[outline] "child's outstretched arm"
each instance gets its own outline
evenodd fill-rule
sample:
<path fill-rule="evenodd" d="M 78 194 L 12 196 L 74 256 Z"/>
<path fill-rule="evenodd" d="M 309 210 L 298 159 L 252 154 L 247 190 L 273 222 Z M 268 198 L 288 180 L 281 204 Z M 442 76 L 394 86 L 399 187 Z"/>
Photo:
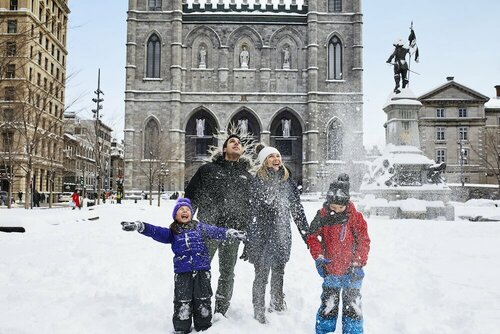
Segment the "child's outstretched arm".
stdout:
<path fill-rule="evenodd" d="M 173 240 L 173 235 L 170 229 L 158 226 L 153 225 L 139 221 L 130 222 L 124 221 L 121 224 L 123 230 L 128 231 L 136 231 L 144 235 L 152 238 L 157 241 L 164 243 L 171 243 Z"/>
<path fill-rule="evenodd" d="M 200 223 L 202 230 L 207 237 L 213 239 L 217 239 L 221 240 L 232 239 L 243 241 L 246 240 L 246 234 L 245 232 L 233 229 L 229 229 L 221 227 L 218 227 L 204 223 Z"/>

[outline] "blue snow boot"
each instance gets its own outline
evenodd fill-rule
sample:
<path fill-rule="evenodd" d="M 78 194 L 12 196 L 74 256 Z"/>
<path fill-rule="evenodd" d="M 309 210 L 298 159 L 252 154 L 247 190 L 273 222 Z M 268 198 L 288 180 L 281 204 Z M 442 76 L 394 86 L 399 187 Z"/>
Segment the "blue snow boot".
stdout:
<path fill-rule="evenodd" d="M 342 320 L 343 334 L 362 334 L 364 333 L 363 326 L 363 320 L 355 319 L 348 317 L 344 317 Z"/>
<path fill-rule="evenodd" d="M 337 318 L 325 318 L 318 314 L 317 315 L 316 320 L 316 324 L 315 328 L 316 330 L 316 334 L 321 334 L 332 333 L 335 331 Z"/>

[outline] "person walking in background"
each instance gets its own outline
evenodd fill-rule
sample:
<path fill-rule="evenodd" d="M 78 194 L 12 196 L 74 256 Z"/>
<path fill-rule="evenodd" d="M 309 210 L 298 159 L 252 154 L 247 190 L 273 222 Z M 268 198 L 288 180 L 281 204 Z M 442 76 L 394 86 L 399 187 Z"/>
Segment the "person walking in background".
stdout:
<path fill-rule="evenodd" d="M 316 316 L 316 334 L 323 334 L 335 332 L 340 300 L 342 300 L 342 333 L 347 334 L 363 334 L 363 320 L 360 290 L 364 276 L 363 268 L 367 262 L 370 245 L 370 240 L 367 229 L 367 224 L 361 213 L 357 211 L 349 196 L 349 178 L 347 174 L 341 174 L 337 180 L 331 184 L 323 207 L 318 211 L 311 224 L 310 231 L 307 241 L 312 256 L 315 261 L 318 273 L 324 279 L 322 287 L 321 304 Z"/>
<path fill-rule="evenodd" d="M 72 210 L 74 210 L 76 208 L 81 209 L 80 200 L 78 190 L 75 190 L 71 197 L 72 201 Z"/>
<path fill-rule="evenodd" d="M 211 327 L 212 312 L 211 307 L 211 298 L 212 294 L 210 268 L 210 258 L 205 239 L 234 240 L 245 240 L 245 233 L 237 230 L 218 227 L 193 220 L 193 209 L 189 199 L 181 198 L 175 204 L 172 215 L 174 220 L 169 228 L 156 226 L 138 221 L 132 222 L 121 222 L 122 229 L 126 231 L 136 231 L 159 242 L 172 244 L 172 250 L 174 254 L 174 304 L 173 325 L 176 333 L 191 333 L 191 324 L 194 319 L 194 327 L 196 331 L 203 331 Z"/>
<path fill-rule="evenodd" d="M 252 175 L 247 171 L 250 167 L 250 162 L 242 156 L 244 152 L 239 135 L 232 134 L 223 143 L 222 152 L 216 152 L 211 162 L 202 165 L 191 179 L 185 190 L 185 197 L 190 198 L 193 204 L 193 208 L 198 210 L 197 216 L 201 221 L 215 226 L 245 230 L 248 222 L 249 184 Z M 218 250 L 220 274 L 215 299 L 216 299 L 214 312 L 225 315 L 229 308 L 234 286 L 234 270 L 238 257 L 239 241 L 235 240 L 209 240 L 208 245 L 211 259 Z"/>
<path fill-rule="evenodd" d="M 36 189 L 33 194 L 33 206 L 36 207 L 40 207 L 40 202 L 41 196 L 40 194 Z"/>
<path fill-rule="evenodd" d="M 22 202 L 23 192 L 21 191 L 19 191 L 18 194 L 19 203 L 21 203 Z"/>
<path fill-rule="evenodd" d="M 260 166 L 251 184 L 250 199 L 250 218 L 248 230 L 248 240 L 246 244 L 246 254 L 250 263 L 254 264 L 255 272 L 255 278 L 253 283 L 252 296 L 254 311 L 254 318 L 261 323 L 266 323 L 265 310 L 265 294 L 268 278 L 271 271 L 271 288 L 270 311 L 282 311 L 286 310 L 285 296 L 283 290 L 285 266 L 290 257 L 292 237 L 291 233 L 290 218 L 291 216 L 305 242 L 308 232 L 308 226 L 304 210 L 300 202 L 300 195 L 296 184 L 290 176 L 288 169 L 283 164 L 280 153 L 276 148 L 259 145 L 257 149 Z"/>

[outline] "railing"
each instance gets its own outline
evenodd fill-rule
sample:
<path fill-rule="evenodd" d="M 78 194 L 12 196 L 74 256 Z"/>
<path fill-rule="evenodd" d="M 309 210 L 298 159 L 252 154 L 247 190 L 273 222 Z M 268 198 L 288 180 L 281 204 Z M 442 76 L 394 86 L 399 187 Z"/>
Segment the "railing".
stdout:
<path fill-rule="evenodd" d="M 246 12 L 250 11 L 255 12 L 255 11 L 264 12 L 288 12 L 307 13 L 307 4 L 308 0 L 256 0 L 252 1 L 246 0 L 183 0 L 183 10 L 185 13 L 198 12 Z"/>

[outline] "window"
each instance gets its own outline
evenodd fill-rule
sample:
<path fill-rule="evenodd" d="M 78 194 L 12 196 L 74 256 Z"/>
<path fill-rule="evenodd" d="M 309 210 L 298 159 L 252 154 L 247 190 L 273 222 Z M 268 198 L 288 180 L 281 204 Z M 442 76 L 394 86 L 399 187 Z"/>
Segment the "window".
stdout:
<path fill-rule="evenodd" d="M 343 139 L 344 137 L 343 132 L 342 125 L 338 119 L 334 119 L 328 126 L 327 138 L 328 160 L 339 160 L 342 158 L 343 144 Z"/>
<path fill-rule="evenodd" d="M 342 80 L 342 45 L 340 40 L 338 37 L 334 36 L 330 41 L 328 45 L 328 80 Z"/>
<path fill-rule="evenodd" d="M 440 118 L 444 118 L 445 116 L 445 109 L 443 108 L 437 108 L 436 111 L 436 117 Z"/>
<path fill-rule="evenodd" d="M 459 127 L 458 130 L 458 140 L 462 140 L 467 141 L 468 139 L 468 128 L 466 127 Z"/>
<path fill-rule="evenodd" d="M 161 9 L 161 0 L 148 0 L 148 9 L 151 11 L 160 11 Z"/>
<path fill-rule="evenodd" d="M 446 162 L 446 154 L 444 149 L 437 149 L 436 152 L 436 163 L 445 162 Z"/>
<path fill-rule="evenodd" d="M 5 100 L 8 101 L 14 101 L 15 95 L 15 88 L 11 86 L 7 87 L 5 87 Z"/>
<path fill-rule="evenodd" d="M 144 141 L 144 159 L 158 159 L 159 133 L 159 128 L 158 124 L 155 119 L 150 119 L 147 123 L 145 128 Z"/>
<path fill-rule="evenodd" d="M 16 42 L 6 42 L 6 55 L 9 56 L 16 56 L 17 52 L 17 47 Z"/>
<path fill-rule="evenodd" d="M 7 64 L 6 69 L 6 78 L 15 78 L 15 64 Z"/>
<path fill-rule="evenodd" d="M 10 0 L 10 10 L 17 10 L 18 8 L 18 1 L 16 0 Z"/>
<path fill-rule="evenodd" d="M 8 27 L 7 31 L 10 35 L 11 34 L 17 33 L 17 20 L 8 20 Z"/>
<path fill-rule="evenodd" d="M 146 77 L 151 78 L 160 78 L 160 42 L 159 37 L 154 33 L 149 39 L 147 45 L 147 68 Z"/>
<path fill-rule="evenodd" d="M 2 133 L 3 145 L 3 151 L 6 152 L 10 152 L 12 149 L 12 145 L 14 134 L 13 132 L 4 132 Z"/>
<path fill-rule="evenodd" d="M 436 130 L 436 140 L 441 141 L 445 140 L 445 128 L 443 127 L 437 127 Z"/>
<path fill-rule="evenodd" d="M 467 109 L 465 108 L 459 108 L 458 113 L 459 111 L 458 116 L 461 117 L 467 117 Z"/>
<path fill-rule="evenodd" d="M 328 11 L 331 12 L 341 12 L 342 10 L 342 0 L 328 0 Z"/>

